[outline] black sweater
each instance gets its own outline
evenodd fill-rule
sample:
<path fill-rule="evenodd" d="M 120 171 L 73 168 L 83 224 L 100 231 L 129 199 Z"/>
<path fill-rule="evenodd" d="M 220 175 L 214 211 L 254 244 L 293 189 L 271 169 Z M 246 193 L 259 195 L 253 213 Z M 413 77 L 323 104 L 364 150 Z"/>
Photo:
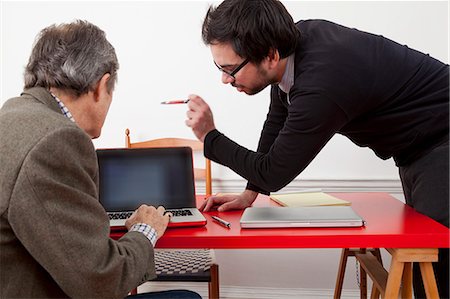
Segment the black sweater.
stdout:
<path fill-rule="evenodd" d="M 449 139 L 449 66 L 429 56 L 380 36 L 348 28 L 321 19 L 297 22 L 301 37 L 295 53 L 295 76 L 294 85 L 289 92 L 290 106 L 285 95 L 276 84 L 271 86 L 271 103 L 256 153 L 238 145 L 216 130 L 208 133 L 205 139 L 205 155 L 212 160 L 230 168 L 250 182 L 246 188 L 263 193 L 279 190 L 299 175 L 336 132 L 345 135 L 357 145 L 370 148 L 382 159 L 394 158 L 397 166 L 407 165 Z"/>

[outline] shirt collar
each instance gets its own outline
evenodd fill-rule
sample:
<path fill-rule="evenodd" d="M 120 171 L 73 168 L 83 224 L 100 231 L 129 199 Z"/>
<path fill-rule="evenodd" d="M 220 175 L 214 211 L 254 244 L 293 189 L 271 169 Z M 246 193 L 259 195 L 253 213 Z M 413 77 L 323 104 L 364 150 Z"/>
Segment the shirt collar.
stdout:
<path fill-rule="evenodd" d="M 294 71 L 295 53 L 292 53 L 287 59 L 286 67 L 281 81 L 278 85 L 281 90 L 285 93 L 288 94 L 290 90 L 294 83 Z"/>
<path fill-rule="evenodd" d="M 52 97 L 57 101 L 59 107 L 64 115 L 68 118 L 73 122 L 75 122 L 75 120 L 74 118 L 68 109 L 64 104 L 57 96 L 52 93 L 51 92 Z"/>

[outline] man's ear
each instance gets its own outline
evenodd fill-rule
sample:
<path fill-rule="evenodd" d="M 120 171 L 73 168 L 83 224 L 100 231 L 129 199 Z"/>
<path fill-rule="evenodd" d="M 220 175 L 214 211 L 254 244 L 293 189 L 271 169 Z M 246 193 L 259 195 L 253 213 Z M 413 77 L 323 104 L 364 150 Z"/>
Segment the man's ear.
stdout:
<path fill-rule="evenodd" d="M 269 65 L 270 66 L 272 67 L 278 64 L 278 63 L 281 59 L 280 55 L 277 49 L 273 48 L 271 48 L 270 50 L 269 48 L 268 56 L 267 54 L 266 59 Z"/>
<path fill-rule="evenodd" d="M 270 48 L 267 56 L 270 60 L 276 60 L 276 61 L 280 60 L 280 55 L 277 49 L 273 48 Z"/>
<path fill-rule="evenodd" d="M 97 85 L 94 91 L 94 97 L 97 102 L 106 94 L 109 94 L 107 84 L 109 79 L 111 75 L 109 73 L 105 73 L 107 74 L 104 74 L 97 84 Z"/>

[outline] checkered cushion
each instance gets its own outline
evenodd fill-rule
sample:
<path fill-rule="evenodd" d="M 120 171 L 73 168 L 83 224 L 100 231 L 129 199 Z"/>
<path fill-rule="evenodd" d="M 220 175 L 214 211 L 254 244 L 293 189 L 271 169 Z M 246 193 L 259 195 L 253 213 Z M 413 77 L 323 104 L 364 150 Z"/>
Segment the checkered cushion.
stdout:
<path fill-rule="evenodd" d="M 214 263 L 214 254 L 212 250 L 206 249 L 196 249 L 192 250 L 188 249 L 179 250 L 165 249 L 155 249 L 155 263 L 157 276 L 156 281 L 210 281 L 210 272 L 209 270 L 212 263 Z"/>

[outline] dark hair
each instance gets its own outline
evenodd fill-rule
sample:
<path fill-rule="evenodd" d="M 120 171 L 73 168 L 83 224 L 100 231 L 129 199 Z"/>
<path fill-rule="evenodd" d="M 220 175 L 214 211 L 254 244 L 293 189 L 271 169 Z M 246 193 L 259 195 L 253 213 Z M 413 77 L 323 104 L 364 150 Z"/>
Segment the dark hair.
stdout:
<path fill-rule="evenodd" d="M 108 92 L 112 91 L 117 80 L 117 71 L 119 67 L 118 61 L 113 47 L 107 40 L 103 31 L 96 26 L 86 21 L 79 20 L 72 23 L 56 25 L 52 25 L 42 30 L 39 34 L 37 38 L 24 73 L 25 88 L 38 86 L 48 88 L 54 87 L 62 89 L 77 96 L 81 95 L 93 90 L 98 82 L 107 72 L 111 75 L 107 83 Z"/>
<path fill-rule="evenodd" d="M 208 45 L 219 43 L 230 43 L 236 53 L 241 57 L 246 58 L 255 63 L 260 63 L 269 53 L 270 49 L 277 49 L 280 54 L 281 58 L 287 57 L 294 52 L 298 41 L 300 37 L 300 33 L 291 16 L 281 2 L 274 0 L 225 0 L 216 8 L 210 6 L 203 23 L 202 30 L 202 37 L 205 44 Z"/>

